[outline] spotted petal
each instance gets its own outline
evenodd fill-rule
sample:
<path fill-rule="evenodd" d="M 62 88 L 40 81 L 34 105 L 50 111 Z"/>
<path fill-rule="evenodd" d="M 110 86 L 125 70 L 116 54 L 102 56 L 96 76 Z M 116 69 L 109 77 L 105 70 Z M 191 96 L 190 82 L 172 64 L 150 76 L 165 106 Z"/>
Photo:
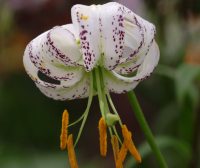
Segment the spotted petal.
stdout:
<path fill-rule="evenodd" d="M 40 78 L 38 73 L 39 71 L 37 67 L 32 63 L 28 53 L 28 50 L 25 50 L 25 52 L 23 60 L 25 68 L 28 74 L 35 83 L 36 85 L 41 91 L 43 93 L 47 96 L 57 100 L 64 100 L 69 99 L 67 100 L 78 98 L 83 98 L 88 96 L 89 84 L 89 82 L 88 75 L 84 73 L 85 74 L 82 74 L 78 81 L 74 82 L 60 80 L 55 83 L 45 81 Z M 79 77 L 77 76 L 79 75 L 75 75 L 75 79 L 74 77 L 73 80 L 76 80 L 76 76 Z M 66 73 L 68 72 L 65 68 Z"/>
<path fill-rule="evenodd" d="M 91 6 L 80 5 L 76 5 L 74 6 L 73 6 L 71 11 L 73 24 L 76 31 L 76 37 L 80 39 L 80 42 L 81 52 L 83 56 L 84 64 L 86 71 L 91 71 L 96 65 L 100 57 L 100 48 L 99 31 L 98 26 L 99 22 L 98 17 L 99 13 L 98 6 L 93 5 Z"/>
<path fill-rule="evenodd" d="M 117 64 L 119 64 L 124 48 L 124 38 L 125 34 L 124 25 L 124 8 L 123 6 L 119 4 L 114 2 L 111 2 L 101 6 L 101 10 L 99 18 L 99 21 L 101 37 L 103 57 L 103 63 L 105 68 L 109 70 L 111 70 L 115 68 Z"/>
<path fill-rule="evenodd" d="M 77 45 L 75 39 L 71 25 L 65 25 L 61 27 L 56 27 L 42 34 L 30 42 L 26 48 L 23 61 L 26 70 L 30 77 L 34 80 L 36 84 L 42 92 L 46 95 L 55 99 L 59 99 L 61 100 L 66 99 L 81 98 L 87 95 L 88 84 L 87 84 L 87 75 L 86 75 L 83 67 L 79 65 L 79 60 L 81 59 L 81 55 Z M 45 80 L 40 77 L 40 74 L 54 81 L 55 82 L 50 82 Z"/>
<path fill-rule="evenodd" d="M 124 76 L 119 74 L 113 70 L 114 71 L 107 71 L 107 73 L 105 73 L 105 84 L 109 90 L 113 92 L 120 93 L 134 89 L 138 83 L 148 77 L 153 71 L 155 67 L 158 63 L 160 52 L 159 54 L 159 49 L 155 41 L 153 41 L 153 43 L 150 49 L 143 62 L 138 68 L 136 72 L 136 75 L 132 77 Z"/>
<path fill-rule="evenodd" d="M 40 83 L 36 82 L 36 86 L 40 89 L 40 91 L 48 97 L 52 98 L 56 100 L 69 100 L 76 99 L 85 98 L 89 96 L 89 86 L 90 88 L 89 78 L 87 74 L 85 74 L 80 81 L 70 87 L 63 87 L 65 86 L 53 88 L 54 87 L 47 87 Z"/>
<path fill-rule="evenodd" d="M 46 75 L 56 80 L 61 80 L 63 85 L 67 87 L 68 86 L 72 85 L 79 81 L 83 75 L 84 71 L 82 67 L 80 66 L 74 66 L 78 63 L 75 61 L 80 59 L 80 54 L 77 46 L 73 37 L 73 34 L 68 30 L 66 26 L 65 27 L 65 28 L 60 27 L 54 28 L 42 34 L 30 42 L 26 48 L 25 54 L 24 57 L 28 57 L 30 60 L 34 65 L 34 66 L 38 68 L 38 71 L 40 71 Z M 28 70 L 28 66 L 26 62 L 24 62 L 26 70 L 27 68 Z"/>
<path fill-rule="evenodd" d="M 123 57 L 127 57 L 128 59 L 129 60 L 135 56 L 137 55 L 138 56 L 144 55 L 143 53 L 147 51 L 155 37 L 155 26 L 151 23 L 142 18 L 127 8 L 124 8 L 125 14 L 126 12 L 125 27 L 125 31 L 127 36 L 125 36 L 125 46 L 130 50 L 131 48 L 132 52 L 131 53 Z M 125 51 L 124 54 L 127 54 L 128 51 Z"/>

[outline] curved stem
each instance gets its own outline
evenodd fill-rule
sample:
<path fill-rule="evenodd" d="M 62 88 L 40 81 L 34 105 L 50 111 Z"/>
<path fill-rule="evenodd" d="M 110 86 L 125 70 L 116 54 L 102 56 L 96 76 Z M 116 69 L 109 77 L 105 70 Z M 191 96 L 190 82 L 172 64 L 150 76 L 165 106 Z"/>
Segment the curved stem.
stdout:
<path fill-rule="evenodd" d="M 79 140 L 84 126 L 89 113 L 90 107 L 92 102 L 93 96 L 93 76 L 91 72 L 90 75 L 90 87 L 89 96 L 88 103 L 86 109 L 84 113 L 84 117 L 80 128 L 75 142 L 74 146 L 76 146 Z"/>
<path fill-rule="evenodd" d="M 112 128 L 114 132 L 118 139 L 118 140 L 122 146 L 122 142 L 118 133 L 114 125 Z"/>
<path fill-rule="evenodd" d="M 82 117 L 80 117 L 76 120 L 70 124 L 69 123 L 68 128 L 76 124 L 81 121 L 84 117 L 85 116 L 85 112 L 80 116 Z"/>
<path fill-rule="evenodd" d="M 138 121 L 140 126 L 143 131 L 148 142 L 151 148 L 157 159 L 158 163 L 160 167 L 161 168 L 168 168 L 167 164 L 157 145 L 155 141 L 154 137 L 146 120 L 140 106 L 136 96 L 134 92 L 133 91 L 129 91 L 131 92 L 128 92 L 128 97 L 131 104 L 131 106 L 134 111 L 136 117 Z"/>
<path fill-rule="evenodd" d="M 107 93 L 107 97 L 111 107 L 114 113 L 118 116 L 119 116 L 113 102 L 109 93 L 108 91 Z M 119 122 L 121 126 L 123 125 L 121 119 L 119 119 Z"/>

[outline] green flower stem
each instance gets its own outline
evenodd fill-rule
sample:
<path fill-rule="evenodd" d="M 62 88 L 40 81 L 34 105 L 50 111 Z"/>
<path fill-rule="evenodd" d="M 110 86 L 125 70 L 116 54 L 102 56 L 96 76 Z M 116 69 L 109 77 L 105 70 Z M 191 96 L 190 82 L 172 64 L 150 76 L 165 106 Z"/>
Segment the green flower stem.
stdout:
<path fill-rule="evenodd" d="M 103 118 L 106 120 L 106 117 L 105 104 L 103 100 L 103 95 L 102 91 L 100 77 L 99 70 L 97 67 L 95 70 L 95 79 L 96 77 L 95 81 L 96 79 L 97 91 L 99 102 L 100 110 Z"/>
<path fill-rule="evenodd" d="M 136 96 L 134 92 L 133 91 L 129 91 L 131 92 L 128 92 L 128 97 L 131 104 L 131 106 L 134 111 L 136 117 L 140 125 L 141 129 L 142 129 L 149 144 L 151 148 L 157 159 L 158 163 L 160 167 L 161 168 L 168 168 L 168 167 L 165 160 L 158 147 L 156 143 L 153 135 L 151 131 L 145 118 L 138 101 Z"/>

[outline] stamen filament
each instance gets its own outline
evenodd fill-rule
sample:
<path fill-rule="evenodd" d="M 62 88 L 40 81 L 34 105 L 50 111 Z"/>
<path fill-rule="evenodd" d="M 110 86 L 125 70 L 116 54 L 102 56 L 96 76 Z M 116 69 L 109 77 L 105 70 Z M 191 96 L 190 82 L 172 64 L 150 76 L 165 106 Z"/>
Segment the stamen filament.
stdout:
<path fill-rule="evenodd" d="M 68 138 L 67 143 L 68 155 L 70 166 L 72 168 L 78 168 L 78 165 L 74 149 L 73 142 L 73 137 L 71 133 Z"/>
<path fill-rule="evenodd" d="M 64 111 L 62 115 L 62 125 L 60 139 L 60 146 L 61 150 L 62 150 L 66 149 L 67 143 L 68 130 L 67 127 L 68 129 L 69 119 L 69 115 L 67 110 L 64 110 Z"/>
<path fill-rule="evenodd" d="M 112 128 L 115 134 L 118 139 L 118 140 L 120 143 L 121 145 L 122 143 L 122 142 L 116 129 L 114 125 Z"/>
<path fill-rule="evenodd" d="M 107 94 L 106 94 L 108 99 L 108 103 L 109 102 L 112 109 L 115 114 L 119 116 L 118 114 L 118 113 L 115 107 L 110 95 L 108 91 Z M 119 122 L 121 126 L 123 125 L 121 120 L 120 117 L 119 118 Z"/>
<path fill-rule="evenodd" d="M 90 107 L 92 102 L 93 96 L 93 76 L 91 72 L 90 74 L 90 87 L 89 94 L 88 103 L 86 109 L 84 113 L 84 117 L 80 128 L 76 139 L 74 147 L 75 145 L 75 148 L 79 140 L 83 129 L 87 118 L 89 113 Z"/>
<path fill-rule="evenodd" d="M 99 121 L 99 127 L 98 125 L 99 129 L 99 133 L 100 147 L 100 154 L 105 157 L 107 153 L 107 127 L 104 119 L 103 118 L 102 116 L 101 119 Z"/>
<path fill-rule="evenodd" d="M 76 124 L 81 121 L 84 117 L 85 116 L 85 112 L 80 116 L 82 117 L 80 117 L 76 120 L 70 124 L 69 123 L 68 128 Z"/>

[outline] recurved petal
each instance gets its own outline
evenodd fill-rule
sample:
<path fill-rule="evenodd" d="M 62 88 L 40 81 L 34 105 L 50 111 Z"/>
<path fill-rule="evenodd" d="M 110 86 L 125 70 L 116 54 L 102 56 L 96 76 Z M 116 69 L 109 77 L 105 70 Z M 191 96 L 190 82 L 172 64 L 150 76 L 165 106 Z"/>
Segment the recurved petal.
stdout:
<path fill-rule="evenodd" d="M 143 19 L 127 8 L 115 2 L 111 2 L 104 5 L 100 6 L 99 20 L 100 22 L 99 27 L 100 25 L 100 34 L 102 45 L 102 49 L 103 63 L 107 70 L 113 70 L 116 66 L 122 63 L 129 61 L 136 61 L 135 66 L 130 68 L 134 69 L 141 64 L 144 59 L 145 55 L 148 51 L 153 40 L 155 35 L 155 29 L 154 25 Z"/>
<path fill-rule="evenodd" d="M 144 45 L 144 29 L 142 20 L 139 19 L 136 14 L 127 8 L 124 8 L 125 17 L 124 21 L 125 35 L 125 45 L 122 57 L 124 59 L 121 59 L 120 63 L 124 62 L 131 59 L 137 54 L 138 54 L 141 49 Z"/>
<path fill-rule="evenodd" d="M 80 39 L 80 42 L 81 52 L 83 56 L 84 64 L 86 71 L 91 71 L 96 65 L 100 57 L 100 43 L 99 36 L 100 38 L 98 26 L 99 24 L 99 7 L 95 5 L 90 6 L 80 5 L 76 5 L 72 7 L 71 12 L 73 25 L 76 32 L 76 37 Z"/>
<path fill-rule="evenodd" d="M 140 81 L 144 80 L 146 78 L 151 74 L 158 63 L 160 52 L 159 54 L 159 49 L 155 41 L 153 41 L 153 43 L 150 49 L 143 62 L 138 68 L 135 75 L 130 77 L 127 75 L 121 75 L 114 71 L 115 70 L 110 71 L 106 71 L 105 76 L 105 84 L 110 91 L 113 92 L 117 93 L 121 93 L 134 89 Z"/>
<path fill-rule="evenodd" d="M 59 79 L 52 78 L 43 73 L 43 77 L 40 76 L 40 69 L 31 61 L 29 53 L 30 51 L 26 48 L 24 55 L 23 60 L 25 68 L 28 74 L 31 78 L 36 84 L 39 89 L 47 96 L 57 100 L 62 100 L 79 98 L 83 98 L 88 96 L 88 90 L 89 86 L 88 81 L 88 77 L 85 73 L 82 67 L 65 67 L 61 65 L 57 67 L 52 67 L 51 70 L 57 73 L 62 70 L 63 71 L 67 74 L 68 72 L 69 74 L 67 79 L 63 79 L 59 78 Z"/>
<path fill-rule="evenodd" d="M 90 85 L 89 78 L 87 74 L 85 74 L 80 81 L 76 83 L 76 84 L 69 87 L 62 86 L 58 87 L 47 87 L 46 85 L 36 82 L 36 86 L 40 89 L 40 91 L 48 97 L 52 98 L 56 100 L 69 100 L 76 99 L 85 98 L 89 96 L 89 89 Z"/>
<path fill-rule="evenodd" d="M 55 27 L 48 32 L 46 37 L 45 38 L 45 42 L 47 42 L 46 51 L 52 57 L 54 57 L 58 59 L 58 60 L 66 65 L 71 66 L 75 66 L 80 65 L 80 61 L 82 60 L 82 56 L 81 55 L 79 46 L 77 40 L 75 36 L 75 31 L 72 24 L 66 24 L 68 25 L 59 26 Z M 47 51 L 51 50 L 50 51 L 50 52 Z"/>
<path fill-rule="evenodd" d="M 115 68 L 117 64 L 119 64 L 122 57 L 122 55 L 124 48 L 124 38 L 125 34 L 124 23 L 125 15 L 123 6 L 119 4 L 114 2 L 111 2 L 101 6 L 101 9 L 99 17 L 100 32 L 101 36 L 102 48 L 103 55 L 102 53 L 103 61 L 103 63 L 106 69 L 111 70 Z"/>
<path fill-rule="evenodd" d="M 125 21 L 124 20 L 125 30 L 125 45 L 123 55 L 121 60 L 120 63 L 123 63 L 132 60 L 137 60 L 137 66 L 141 64 L 144 59 L 145 55 L 148 51 L 155 37 L 155 26 L 151 23 L 142 18 L 127 8 L 124 9 L 124 10 L 126 14 Z"/>
<path fill-rule="evenodd" d="M 67 29 L 67 26 L 63 27 L 58 27 L 44 33 L 37 37 L 29 43 L 25 50 L 24 57 L 36 67 L 37 67 L 37 70 L 41 72 L 47 76 L 53 79 L 61 81 L 61 84 L 67 87 L 68 87 L 74 84 L 79 81 L 82 77 L 84 72 L 84 68 L 80 66 L 78 66 L 76 62 L 81 56 L 72 33 Z M 28 70 L 30 65 L 25 62 L 24 61 L 24 65 L 27 70 Z"/>
<path fill-rule="evenodd" d="M 114 71 L 110 71 L 106 70 L 104 74 L 104 79 L 105 85 L 108 90 L 108 91 L 119 94 L 122 93 L 126 93 L 126 92 L 131 90 L 135 88 L 139 82 L 138 81 L 134 81 L 130 82 L 129 80 L 127 83 L 126 79 L 124 79 L 125 77 L 119 74 Z"/>
<path fill-rule="evenodd" d="M 143 58 L 141 57 L 135 57 L 130 60 L 120 64 L 114 69 L 114 71 L 120 74 L 125 75 L 131 74 L 137 72 L 138 67 L 140 66 L 143 60 Z"/>
<path fill-rule="evenodd" d="M 148 52 L 146 54 L 146 58 L 145 56 L 144 60 L 140 66 L 139 66 L 136 76 L 132 77 L 131 79 L 134 81 L 140 81 L 150 76 L 153 71 L 157 65 L 160 57 L 160 53 L 157 43 L 153 40 Z"/>

